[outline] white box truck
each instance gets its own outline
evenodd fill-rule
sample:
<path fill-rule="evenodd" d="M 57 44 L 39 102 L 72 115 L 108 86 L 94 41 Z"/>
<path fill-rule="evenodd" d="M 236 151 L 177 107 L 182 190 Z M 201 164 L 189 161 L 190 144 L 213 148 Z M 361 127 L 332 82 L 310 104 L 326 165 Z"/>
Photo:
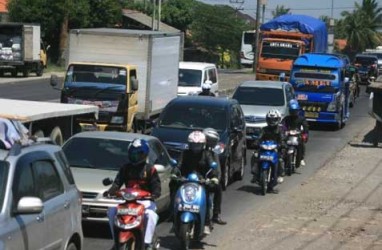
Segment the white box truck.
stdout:
<path fill-rule="evenodd" d="M 91 123 L 88 129 L 130 131 L 147 133 L 151 121 L 157 117 L 169 101 L 177 96 L 178 74 L 178 67 L 182 51 L 182 36 L 180 32 L 170 33 L 158 31 L 103 28 L 79 29 L 71 30 L 69 36 L 69 43 L 67 53 L 67 71 L 61 91 L 61 103 L 80 103 L 97 105 L 100 109 L 99 118 L 95 127 Z M 58 86 L 57 78 L 53 75 L 51 81 L 52 86 Z"/>
<path fill-rule="evenodd" d="M 35 72 L 37 76 L 43 76 L 43 71 L 47 64 L 46 50 L 44 46 L 41 42 L 40 31 L 40 24 L 12 23 L 0 23 L 0 76 L 2 76 L 6 73 L 10 73 L 14 78 L 20 71 L 24 77 L 28 77 L 30 72 Z"/>

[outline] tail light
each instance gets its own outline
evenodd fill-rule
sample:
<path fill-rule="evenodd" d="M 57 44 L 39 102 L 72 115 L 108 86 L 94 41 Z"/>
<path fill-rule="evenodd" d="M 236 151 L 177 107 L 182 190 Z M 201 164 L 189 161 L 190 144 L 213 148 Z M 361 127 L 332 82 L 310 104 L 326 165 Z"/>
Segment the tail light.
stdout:
<path fill-rule="evenodd" d="M 307 133 L 303 133 L 302 135 L 302 139 L 305 144 L 308 140 L 308 134 Z"/>
<path fill-rule="evenodd" d="M 371 66 L 372 68 L 376 68 L 377 66 L 377 64 L 372 64 Z"/>

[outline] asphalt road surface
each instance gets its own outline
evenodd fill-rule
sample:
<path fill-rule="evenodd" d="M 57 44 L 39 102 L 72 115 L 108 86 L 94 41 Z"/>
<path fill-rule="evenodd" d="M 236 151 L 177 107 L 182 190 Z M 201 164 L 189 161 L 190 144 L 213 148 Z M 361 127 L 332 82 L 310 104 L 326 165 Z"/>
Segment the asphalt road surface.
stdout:
<path fill-rule="evenodd" d="M 197 246 L 197 249 L 219 249 L 219 242 L 224 241 L 224 236 L 230 234 L 244 234 L 248 233 L 244 228 L 240 231 L 233 232 L 230 227 L 238 218 L 251 214 L 256 214 L 256 211 L 263 205 L 283 194 L 283 192 L 293 188 L 307 180 L 311 176 L 330 159 L 335 157 L 337 151 L 344 147 L 351 138 L 360 132 L 369 117 L 367 113 L 367 103 L 368 97 L 362 88 L 361 96 L 356 101 L 355 107 L 351 109 L 351 117 L 344 128 L 337 131 L 325 126 L 312 126 L 310 133 L 310 139 L 307 145 L 306 160 L 307 166 L 298 173 L 290 177 L 286 177 L 284 183 L 279 186 L 279 194 L 261 196 L 258 189 L 255 185 L 250 183 L 250 167 L 247 165 L 245 177 L 242 181 L 233 183 L 228 188 L 223 194 L 222 217 L 229 222 L 226 226 L 222 226 L 216 225 L 211 235 L 204 239 L 201 246 Z M 49 83 L 49 79 L 45 77 L 40 78 L 17 79 L 5 78 L 0 79 L 0 98 L 8 98 L 29 100 L 52 101 L 57 101 L 59 98 L 59 91 L 53 90 Z M 85 237 L 84 250 L 110 249 L 113 244 L 110 235 L 108 226 L 104 224 L 83 224 Z M 173 233 L 170 232 L 171 227 L 171 223 L 164 221 L 164 216 L 156 229 L 161 241 L 161 249 L 179 249 L 178 242 Z M 240 72 L 226 72 L 220 74 L 221 87 L 226 86 L 233 88 L 242 80 L 252 79 L 252 74 Z M 250 157 L 250 151 L 246 154 Z"/>

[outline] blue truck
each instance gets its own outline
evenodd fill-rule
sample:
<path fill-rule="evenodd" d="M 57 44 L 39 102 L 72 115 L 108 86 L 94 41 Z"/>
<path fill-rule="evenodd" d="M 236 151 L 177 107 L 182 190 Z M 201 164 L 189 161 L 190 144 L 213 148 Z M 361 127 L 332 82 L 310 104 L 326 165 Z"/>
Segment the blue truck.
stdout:
<path fill-rule="evenodd" d="M 302 107 L 307 121 L 321 123 L 329 123 L 334 125 L 339 129 L 344 126 L 350 115 L 349 107 L 350 87 L 349 77 L 346 77 L 348 68 L 344 58 L 337 54 L 321 53 L 307 53 L 298 57 L 294 62 L 292 66 L 290 81 L 294 88 L 297 99 Z"/>

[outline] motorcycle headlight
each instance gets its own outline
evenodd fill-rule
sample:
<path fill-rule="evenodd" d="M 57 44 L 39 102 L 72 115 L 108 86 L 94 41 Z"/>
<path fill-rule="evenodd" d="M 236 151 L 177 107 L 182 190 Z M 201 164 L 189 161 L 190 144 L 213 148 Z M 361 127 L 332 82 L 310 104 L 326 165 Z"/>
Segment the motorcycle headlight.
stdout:
<path fill-rule="evenodd" d="M 116 124 L 122 124 L 124 120 L 123 116 L 113 116 L 111 119 L 111 123 Z"/>
<path fill-rule="evenodd" d="M 183 197 L 186 202 L 193 202 L 196 198 L 197 190 L 198 190 L 197 186 L 190 184 L 191 185 L 186 185 L 183 187 L 182 194 Z"/>
<path fill-rule="evenodd" d="M 220 154 L 224 153 L 225 148 L 225 144 L 223 143 L 218 143 L 214 148 L 213 150 L 216 154 Z"/>

